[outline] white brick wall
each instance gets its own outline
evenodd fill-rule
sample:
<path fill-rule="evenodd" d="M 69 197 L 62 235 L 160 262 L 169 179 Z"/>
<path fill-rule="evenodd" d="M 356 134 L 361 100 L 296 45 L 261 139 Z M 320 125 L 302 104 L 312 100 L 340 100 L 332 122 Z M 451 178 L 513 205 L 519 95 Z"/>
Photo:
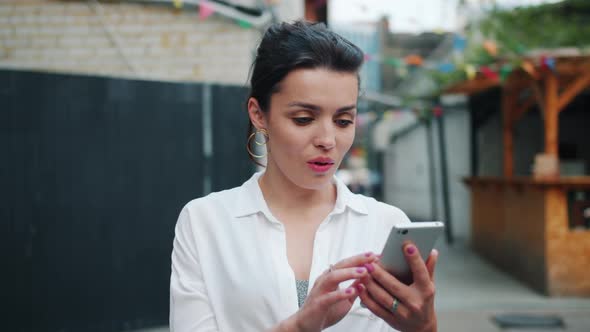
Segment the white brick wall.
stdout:
<path fill-rule="evenodd" d="M 121 43 L 122 49 L 118 50 L 99 18 L 85 1 L 25 0 L 1 0 L 0 5 L 0 68 L 18 68 L 33 70 L 95 74 L 161 80 L 186 81 L 206 81 L 224 83 L 245 84 L 254 49 L 260 37 L 260 31 L 253 29 L 243 29 L 231 20 L 215 14 L 204 21 L 199 20 L 197 10 L 178 11 L 171 7 L 125 3 L 102 3 L 104 22 Z M 130 67 L 121 52 L 129 59 Z"/>

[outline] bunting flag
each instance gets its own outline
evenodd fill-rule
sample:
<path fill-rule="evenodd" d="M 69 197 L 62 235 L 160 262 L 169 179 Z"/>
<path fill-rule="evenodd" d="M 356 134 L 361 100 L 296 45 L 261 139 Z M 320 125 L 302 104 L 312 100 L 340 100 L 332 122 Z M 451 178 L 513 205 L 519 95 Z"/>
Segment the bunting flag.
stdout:
<path fill-rule="evenodd" d="M 199 18 L 200 20 L 204 20 L 211 16 L 215 11 L 211 4 L 207 1 L 201 1 L 199 4 Z"/>
<path fill-rule="evenodd" d="M 555 59 L 543 55 L 540 59 L 541 68 L 544 70 L 550 70 L 555 71 Z"/>
<path fill-rule="evenodd" d="M 384 60 L 384 63 L 396 68 L 400 67 L 401 65 L 401 61 L 399 59 L 393 58 L 388 58 Z"/>
<path fill-rule="evenodd" d="M 484 49 L 490 56 L 495 57 L 498 55 L 498 47 L 496 43 L 488 40 L 483 43 L 483 47 Z"/>
<path fill-rule="evenodd" d="M 404 58 L 405 62 L 407 65 L 416 66 L 422 66 L 424 62 L 422 57 L 419 55 L 411 54 L 413 55 L 409 55 Z"/>
<path fill-rule="evenodd" d="M 240 27 L 245 29 L 249 29 L 252 28 L 252 24 L 246 21 L 242 20 L 238 20 L 237 22 Z"/>
<path fill-rule="evenodd" d="M 437 70 L 443 73 L 449 73 L 454 71 L 455 69 L 455 65 L 452 63 L 442 63 L 437 66 Z"/>
<path fill-rule="evenodd" d="M 432 112 L 435 117 L 439 117 L 443 115 L 443 108 L 441 106 L 437 105 L 438 106 L 433 107 Z"/>
<path fill-rule="evenodd" d="M 546 64 L 548 67 L 550 69 L 555 72 L 556 68 L 556 63 L 555 58 L 547 58 L 546 60 Z"/>
<path fill-rule="evenodd" d="M 173 0 L 173 4 L 176 9 L 181 9 L 183 6 L 183 0 Z"/>
<path fill-rule="evenodd" d="M 542 70 L 546 70 L 550 68 L 549 67 L 547 63 L 547 57 L 544 55 L 542 55 L 539 60 L 540 65 Z"/>
<path fill-rule="evenodd" d="M 477 72 L 474 66 L 470 64 L 466 64 L 464 69 L 466 74 L 467 78 L 471 80 L 471 79 L 475 78 Z"/>
<path fill-rule="evenodd" d="M 537 77 L 537 73 L 534 66 L 530 61 L 526 60 L 521 64 L 521 68 L 533 77 Z"/>
<path fill-rule="evenodd" d="M 518 54 L 522 54 L 526 52 L 526 48 L 523 45 L 519 44 L 516 47 L 516 51 Z"/>
<path fill-rule="evenodd" d="M 484 76 L 485 77 L 489 79 L 497 79 L 499 78 L 498 74 L 486 66 L 481 66 L 479 69 L 479 70 Z"/>
<path fill-rule="evenodd" d="M 467 42 L 465 38 L 457 35 L 454 37 L 453 44 L 453 49 L 457 51 L 462 51 L 466 48 Z"/>
<path fill-rule="evenodd" d="M 503 83 L 512 72 L 513 69 L 511 64 L 505 64 L 501 67 L 500 72 L 500 78 Z"/>

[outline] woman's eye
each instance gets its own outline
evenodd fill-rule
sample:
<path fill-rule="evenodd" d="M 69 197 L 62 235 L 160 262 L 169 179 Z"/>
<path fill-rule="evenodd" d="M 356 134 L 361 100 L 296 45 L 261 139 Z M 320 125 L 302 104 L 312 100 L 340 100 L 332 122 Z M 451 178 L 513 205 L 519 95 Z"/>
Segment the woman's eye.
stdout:
<path fill-rule="evenodd" d="M 354 123 L 352 122 L 354 121 L 342 119 L 338 119 L 340 120 L 336 120 L 337 125 L 341 126 L 342 127 L 346 127 Z"/>
<path fill-rule="evenodd" d="M 314 118 L 306 117 L 300 117 L 298 118 L 293 118 L 293 120 L 296 124 L 300 125 L 304 125 L 309 123 L 314 120 L 312 119 Z"/>

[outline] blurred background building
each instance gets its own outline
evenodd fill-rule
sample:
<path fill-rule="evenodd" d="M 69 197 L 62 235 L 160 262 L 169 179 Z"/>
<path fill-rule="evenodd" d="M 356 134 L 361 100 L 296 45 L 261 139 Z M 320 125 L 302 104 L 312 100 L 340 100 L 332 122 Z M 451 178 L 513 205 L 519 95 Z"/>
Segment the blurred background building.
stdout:
<path fill-rule="evenodd" d="M 470 249 L 540 295 L 588 297 L 590 205 L 590 154 L 584 129 L 590 122 L 588 111 L 590 76 L 589 2 L 584 0 L 545 1 L 541 0 L 367 1 L 330 0 L 90 0 L 7 0 L 0 2 L 0 146 L 4 156 L 0 165 L 0 244 L 7 256 L 7 273 L 0 274 L 3 299 L 9 313 L 2 329 L 13 331 L 120 331 L 167 325 L 169 268 L 174 224 L 182 205 L 190 199 L 241 184 L 255 170 L 245 151 L 247 116 L 244 108 L 249 70 L 261 32 L 273 22 L 303 18 L 324 23 L 359 46 L 365 53 L 355 143 L 339 174 L 352 190 L 373 196 L 403 209 L 414 221 L 443 220 L 447 225 L 446 242 L 460 249 L 443 268 L 443 303 L 468 287 L 472 271 L 461 270 Z M 477 280 L 471 285 L 482 298 L 493 297 L 498 290 Z"/>
<path fill-rule="evenodd" d="M 243 85 L 247 82 L 247 75 L 254 53 L 253 46 L 260 37 L 260 30 L 270 22 L 273 16 L 286 20 L 302 17 L 304 12 L 304 1 L 280 1 L 272 9 L 262 1 L 248 0 L 237 0 L 221 2 L 191 1 L 44 1 L 26 0 L 22 1 L 3 1 L 0 7 L 1 17 L 2 48 L 0 48 L 0 65 L 4 68 L 22 69 L 105 75 L 151 80 L 216 82 Z"/>

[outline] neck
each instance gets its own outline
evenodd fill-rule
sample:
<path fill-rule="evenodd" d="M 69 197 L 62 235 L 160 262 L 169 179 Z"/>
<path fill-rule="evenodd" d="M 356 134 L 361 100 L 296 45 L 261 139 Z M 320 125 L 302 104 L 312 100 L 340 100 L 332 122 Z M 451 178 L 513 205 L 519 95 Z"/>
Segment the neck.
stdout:
<path fill-rule="evenodd" d="M 273 164 L 269 162 L 266 170 L 259 180 L 259 184 L 265 200 L 271 209 L 307 210 L 327 205 L 333 206 L 336 200 L 336 186 L 331 182 L 318 189 L 309 189 L 300 187 L 295 184 L 289 179 Z"/>

